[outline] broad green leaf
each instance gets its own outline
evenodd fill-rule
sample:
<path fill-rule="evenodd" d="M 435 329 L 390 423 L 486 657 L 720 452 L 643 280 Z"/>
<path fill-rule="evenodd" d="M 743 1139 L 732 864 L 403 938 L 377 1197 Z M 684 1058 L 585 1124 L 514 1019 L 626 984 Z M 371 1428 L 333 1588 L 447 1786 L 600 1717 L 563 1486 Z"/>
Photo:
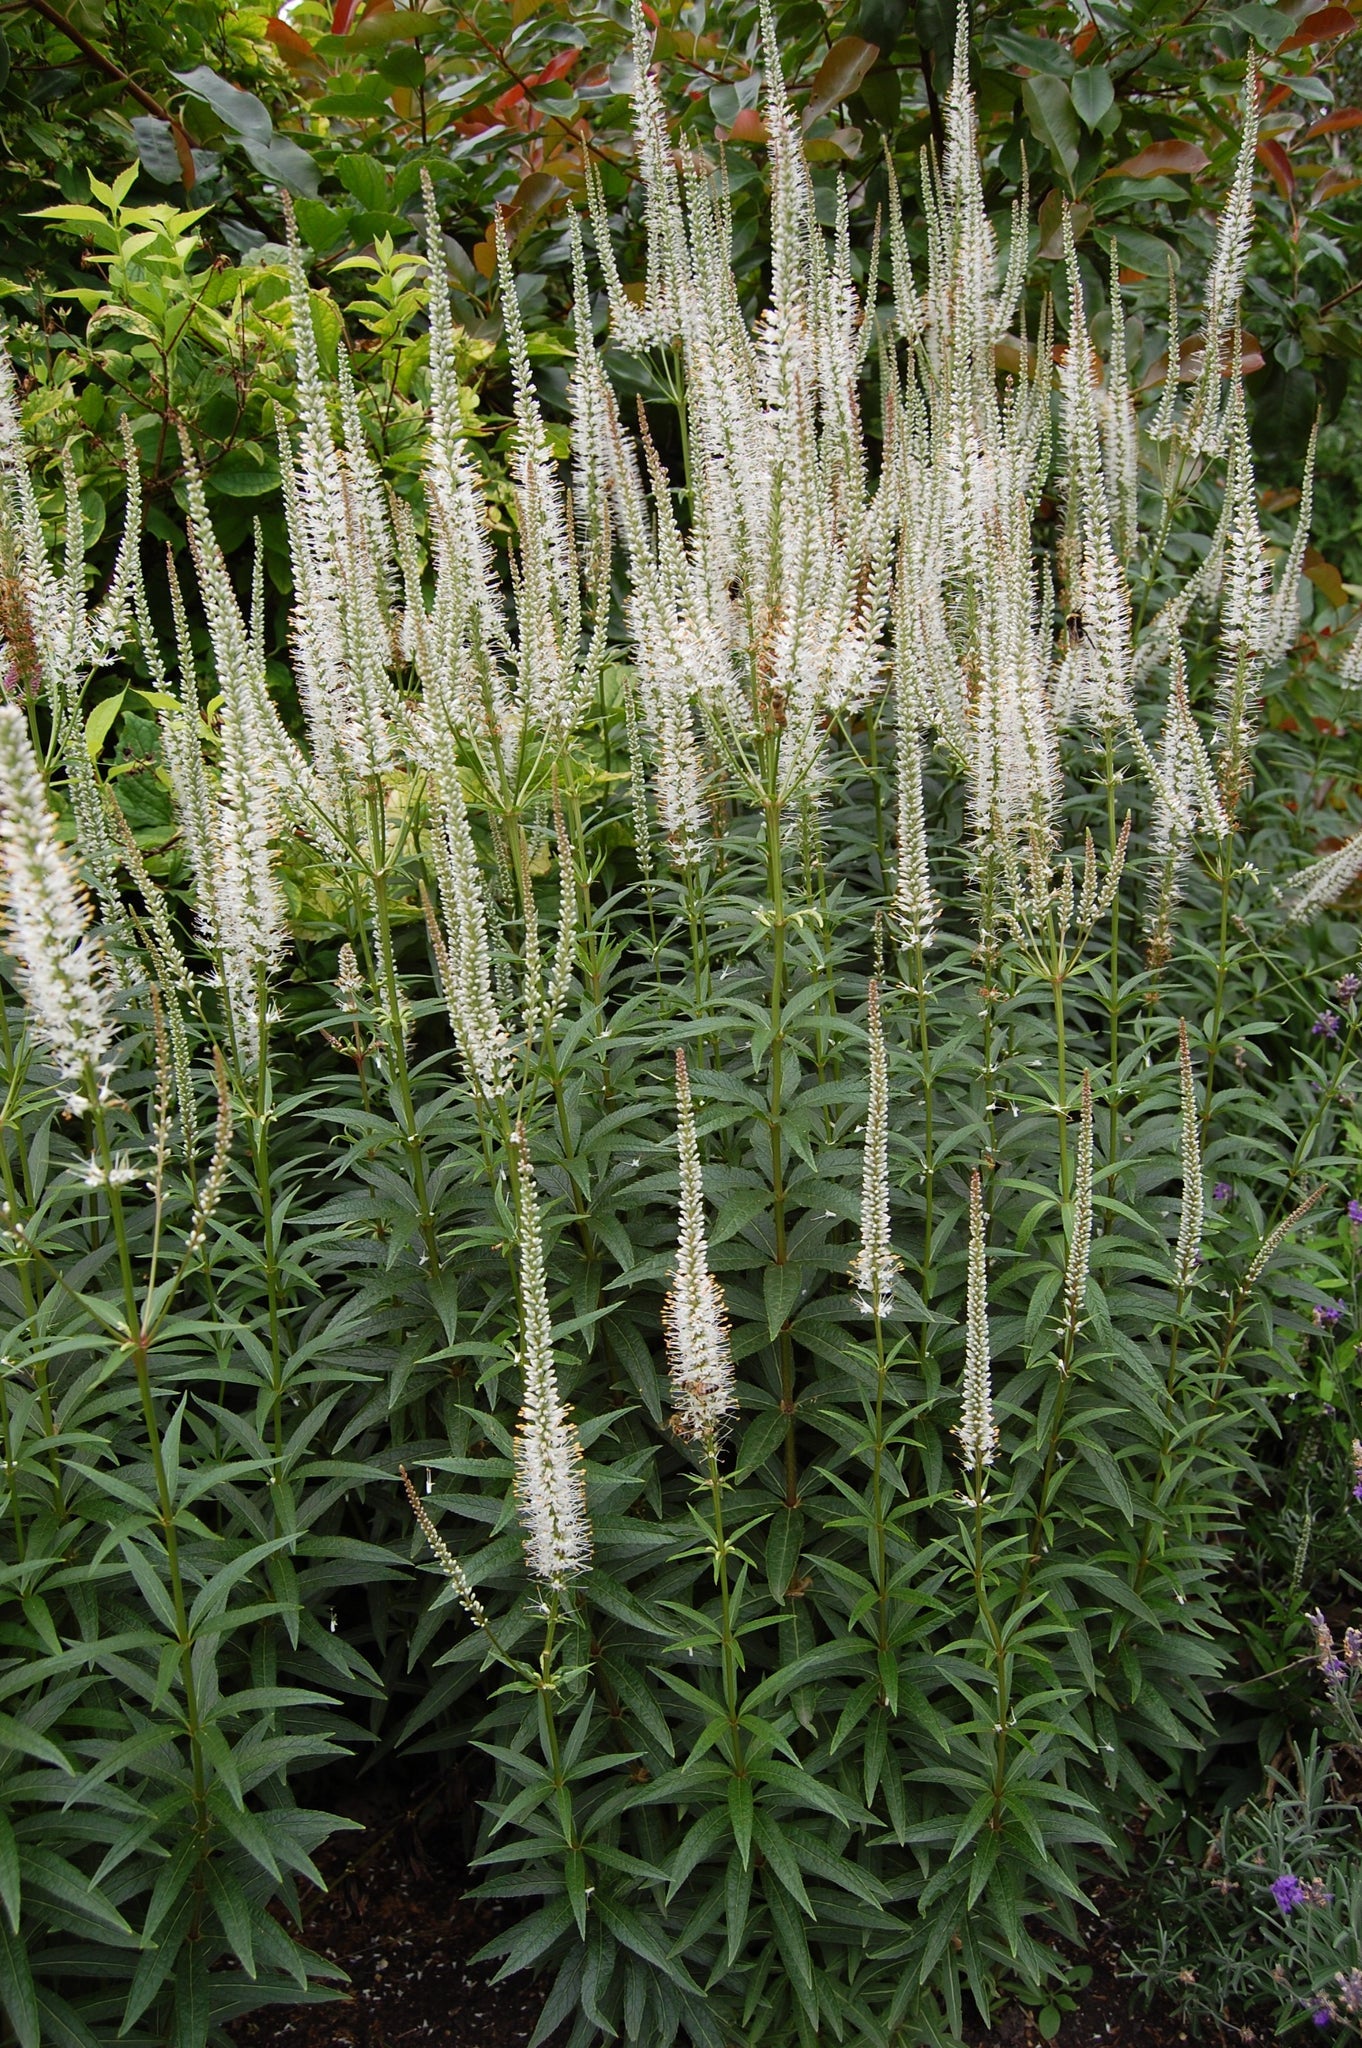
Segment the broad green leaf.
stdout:
<path fill-rule="evenodd" d="M 771 1340 L 775 1341 L 798 1307 L 807 1278 L 805 1269 L 796 1263 L 767 1265 L 762 1276 L 768 1329 Z"/>
<path fill-rule="evenodd" d="M 767 1579 L 773 1598 L 782 1603 L 786 1599 L 800 1551 L 805 1523 L 803 1512 L 782 1507 L 775 1511 L 768 1528 L 766 1555 Z"/>
<path fill-rule="evenodd" d="M 1022 90 L 1023 102 L 1033 130 L 1047 149 L 1071 190 L 1080 148 L 1078 126 L 1068 85 L 1059 76 L 1037 74 L 1024 80 Z"/>
<path fill-rule="evenodd" d="M 1095 131 L 1113 105 L 1116 92 L 1107 66 L 1099 64 L 1078 68 L 1068 84 L 1074 109 L 1086 127 Z"/>
<path fill-rule="evenodd" d="M 170 72 L 188 91 L 209 104 L 227 129 L 244 140 L 263 144 L 269 141 L 273 133 L 273 123 L 267 108 L 255 95 L 232 84 L 208 66 L 200 65 L 188 70 Z"/>
<path fill-rule="evenodd" d="M 87 752 L 91 761 L 97 760 L 107 737 L 113 726 L 122 707 L 126 693 L 126 688 L 102 700 L 88 713 L 85 724 L 85 740 Z"/>

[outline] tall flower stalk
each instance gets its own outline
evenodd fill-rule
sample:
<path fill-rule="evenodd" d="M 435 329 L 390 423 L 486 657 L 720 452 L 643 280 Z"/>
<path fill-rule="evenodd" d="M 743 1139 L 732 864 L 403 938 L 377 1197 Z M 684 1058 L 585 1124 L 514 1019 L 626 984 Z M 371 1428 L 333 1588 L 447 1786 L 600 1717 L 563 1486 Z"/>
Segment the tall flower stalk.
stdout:
<path fill-rule="evenodd" d="M 678 1437 L 696 1446 L 710 1467 L 714 1467 L 723 1433 L 737 1405 L 727 1310 L 722 1287 L 708 1269 L 703 1180 L 685 1051 L 678 1049 L 676 1058 L 677 1137 L 680 1177 L 678 1244 L 672 1287 L 662 1308 L 673 1405 L 673 1427 Z"/>
<path fill-rule="evenodd" d="M 888 1147 L 890 1123 L 889 1070 L 878 983 L 871 979 L 867 995 L 868 1101 L 864 1134 L 859 1248 L 852 1262 L 851 1274 L 860 1312 L 871 1318 L 874 1335 L 876 1378 L 872 1457 L 872 1523 L 879 1648 L 887 1655 L 889 1645 L 888 1539 L 884 1498 L 885 1410 L 888 1370 L 884 1323 L 895 1311 L 895 1284 L 903 1264 L 892 1246 Z"/>
<path fill-rule="evenodd" d="M 515 1447 L 515 1484 L 527 1568 L 532 1579 L 558 1594 L 591 1566 L 592 1541 L 580 1440 L 570 1410 L 560 1394 L 554 1354 L 537 1191 L 523 1130 L 514 1133 L 515 1178 L 519 1219 L 519 1291 L 521 1326 L 520 1362 L 523 1392 Z"/>

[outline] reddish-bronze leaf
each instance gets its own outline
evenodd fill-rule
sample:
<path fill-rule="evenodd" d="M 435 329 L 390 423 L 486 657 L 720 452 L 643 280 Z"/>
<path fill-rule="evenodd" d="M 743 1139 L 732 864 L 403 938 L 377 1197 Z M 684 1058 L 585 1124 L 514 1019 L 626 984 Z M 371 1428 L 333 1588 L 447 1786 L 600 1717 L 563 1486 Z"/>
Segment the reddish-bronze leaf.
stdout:
<path fill-rule="evenodd" d="M 1349 107 L 1339 109 L 1310 124 L 1298 139 L 1303 142 L 1325 135 L 1342 132 L 1362 126 L 1362 108 Z"/>
<path fill-rule="evenodd" d="M 1335 609 L 1343 609 L 1349 601 L 1340 571 L 1312 546 L 1307 549 L 1304 561 L 1304 574 Z"/>
<path fill-rule="evenodd" d="M 1350 34 L 1357 26 L 1355 18 L 1346 7 L 1334 5 L 1325 7 L 1310 14 L 1301 25 L 1281 46 L 1281 51 L 1286 52 L 1307 47 L 1320 42 L 1334 40 Z"/>
<path fill-rule="evenodd" d="M 267 22 L 265 32 L 267 39 L 295 74 L 324 77 L 326 67 L 308 40 L 280 16 L 271 16 Z"/>
<path fill-rule="evenodd" d="M 757 109 L 739 109 L 731 127 L 721 139 L 743 143 L 764 145 L 769 138 L 765 123 Z"/>
<path fill-rule="evenodd" d="M 1116 166 L 1105 175 L 1139 179 L 1167 175 L 1195 175 L 1208 166 L 1209 158 L 1199 144 L 1185 139 L 1169 138 L 1151 144 Z"/>
<path fill-rule="evenodd" d="M 1257 144 L 1256 153 L 1258 160 L 1267 170 L 1281 196 L 1289 202 L 1294 198 L 1296 187 L 1295 172 L 1285 151 L 1275 138 L 1263 137 Z"/>

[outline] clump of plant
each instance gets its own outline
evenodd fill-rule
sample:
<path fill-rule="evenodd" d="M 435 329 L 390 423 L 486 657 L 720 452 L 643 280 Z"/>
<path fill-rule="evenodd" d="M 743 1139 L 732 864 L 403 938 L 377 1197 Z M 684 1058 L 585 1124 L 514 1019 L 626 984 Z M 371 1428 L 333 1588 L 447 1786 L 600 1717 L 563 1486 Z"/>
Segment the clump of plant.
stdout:
<path fill-rule="evenodd" d="M 1237 303 L 1250 243 L 1255 94 L 1193 341 L 1138 405 L 1117 276 L 1088 271 L 1067 234 L 1067 333 L 1028 299 L 1025 208 L 1003 264 L 984 204 L 962 34 L 919 281 L 897 211 L 860 291 L 843 216 L 824 233 L 765 16 L 772 294 L 755 317 L 734 288 L 723 173 L 672 155 L 637 18 L 637 101 L 650 253 L 641 290 L 618 277 L 597 191 L 589 210 L 617 348 L 673 352 L 686 464 L 670 475 L 645 417 L 629 425 L 591 330 L 592 257 L 579 237 L 570 491 L 542 417 L 504 236 L 496 249 L 514 392 L 513 549 L 502 573 L 461 401 L 440 224 L 428 192 L 430 419 L 420 524 L 374 460 L 344 350 L 326 379 L 300 250 L 288 264 L 298 424 L 278 439 L 293 585 L 292 699 L 271 693 L 259 571 L 247 599 L 228 574 L 192 448 L 183 455 L 195 592 L 169 575 L 165 648 L 130 530 L 100 604 L 87 608 L 78 542 L 50 561 L 10 399 L 0 422 L 10 573 L 5 632 L 29 680 L 0 723 L 10 948 L 20 989 L 5 1047 L 7 1553 L 28 1621 L 5 1674 L 43 1748 L 10 1792 L 35 1881 L 7 1895 L 10 2017 L 28 2048 L 45 2002 L 97 2035 L 198 2042 L 251 2001 L 328 1988 L 273 1914 L 327 1823 L 292 1807 L 289 1774 L 372 1716 L 372 1730 L 447 1755 L 475 1742 L 495 1767 L 479 1849 L 484 1893 L 524 1904 L 494 1952 L 548 1980 L 539 2040 L 730 2043 L 947 2040 L 1003 1977 L 1040 1992 L 1062 1973 L 1048 1936 L 1080 1937 L 1086 1885 L 1203 1737 L 1225 1652 L 1225 1569 L 1293 1328 L 1291 1246 L 1318 1198 L 1339 1098 L 1310 1094 L 1308 1011 L 1283 954 L 1341 973 L 1333 939 L 1303 929 L 1362 868 L 1362 833 L 1303 867 L 1287 741 L 1260 743 L 1260 704 L 1293 640 L 1304 523 L 1275 568 L 1260 527 L 1245 418 Z M 144 847 L 84 716 L 90 678 L 137 652 L 177 836 Z M 410 1507 L 450 1589 L 418 1613 L 406 1595 Z M 55 1812 L 72 1813 L 59 1881 L 42 1877 Z M 862 417 L 875 404 L 885 452 L 872 464 Z"/>
<path fill-rule="evenodd" d="M 1131 1952 L 1130 1963 L 1144 1982 L 1172 1997 L 1186 2021 L 1216 2024 L 1241 2042 L 1272 2041 L 1307 2028 L 1356 2035 L 1362 2031 L 1362 1901 L 1356 1805 L 1341 1796 L 1333 1753 L 1313 1743 L 1307 1752 L 1294 1751 L 1289 1770 L 1270 1767 L 1266 1795 L 1225 1816 L 1206 1837 L 1200 1858 L 1167 1857 L 1150 1872 L 1140 1905 L 1153 1921 L 1152 1932 Z"/>

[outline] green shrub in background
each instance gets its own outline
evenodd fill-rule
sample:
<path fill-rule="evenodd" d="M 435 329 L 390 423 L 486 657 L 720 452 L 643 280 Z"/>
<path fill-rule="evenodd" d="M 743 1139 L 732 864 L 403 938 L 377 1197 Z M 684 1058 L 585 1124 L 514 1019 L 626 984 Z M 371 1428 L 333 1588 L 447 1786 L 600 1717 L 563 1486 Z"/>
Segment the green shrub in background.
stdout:
<path fill-rule="evenodd" d="M 296 250 L 285 266 L 295 391 L 278 471 L 292 567 L 291 684 L 272 691 L 262 540 L 247 595 L 220 550 L 191 431 L 181 458 L 195 590 L 145 575 L 135 492 L 109 578 L 87 594 L 72 474 L 67 559 L 51 555 L 11 393 L 0 426 L 6 508 L 0 818 L 14 983 L 4 1046 L 6 1770 L 0 1993 L 17 2039 L 201 2042 L 249 2005 L 332 1991 L 282 1922 L 329 1822 L 299 1799 L 318 1759 L 375 1740 L 446 1758 L 480 1744 L 495 1773 L 480 1848 L 486 1891 L 524 1906 L 497 1953 L 551 1978 L 543 2026 L 587 2042 L 947 2041 L 1003 1979 L 1043 1988 L 1095 1872 L 1123 1859 L 1127 1821 L 1173 1802 L 1207 1742 L 1232 1655 L 1238 1531 L 1287 1397 L 1321 1398 L 1306 1343 L 1336 1295 L 1357 1003 L 1352 929 L 1329 910 L 1362 870 L 1345 743 L 1286 711 L 1307 531 L 1265 538 L 1249 452 L 1239 301 L 1252 223 L 1253 99 L 1186 357 L 1126 319 L 1118 282 L 1087 285 L 1062 213 L 1063 333 L 1025 313 L 1026 245 L 994 242 L 962 67 L 916 275 L 896 208 L 884 224 L 892 297 L 857 287 L 844 215 L 826 234 L 767 26 L 765 129 L 774 171 L 770 304 L 751 322 L 729 263 L 729 187 L 671 159 L 640 21 L 635 71 L 647 286 L 612 252 L 608 193 L 589 181 L 595 253 L 576 245 L 570 499 L 538 398 L 505 235 L 495 241 L 513 406 L 506 491 L 475 462 L 434 191 L 429 192 L 428 419 L 417 508 L 405 443 L 379 468 L 361 370 L 329 342 Z M 613 365 L 646 352 L 673 380 L 673 470 L 617 398 Z M 417 1593 L 402 1480 L 452 1592 Z M 162 219 L 149 249 L 174 286 L 181 223 Z M 594 342 L 589 293 L 605 284 L 612 347 Z"/>
<path fill-rule="evenodd" d="M 278 303 L 282 199 L 290 190 L 326 318 L 357 347 L 357 382 L 378 387 L 380 422 L 419 379 L 420 327 L 366 320 L 367 279 L 351 262 L 417 250 L 420 169 L 436 180 L 460 325 L 474 354 L 467 381 L 490 393 L 492 415 L 509 410 L 504 348 L 489 363 L 477 353 L 497 338 L 491 212 L 504 209 L 528 324 L 546 349 L 563 340 L 570 293 L 566 211 L 582 202 L 588 165 L 600 171 L 626 269 L 641 256 L 642 206 L 629 128 L 629 23 L 625 5 L 425 7 L 298 5 L 286 19 L 178 3 L 164 32 L 134 5 L 65 15 L 48 0 L 5 17 L 0 110 L 14 155 L 0 187 L 11 228 L 4 265 L 11 354 L 32 390 L 28 424 L 52 469 L 68 447 L 83 477 L 97 565 L 108 571 L 92 529 L 120 503 L 115 416 L 129 407 L 119 346 L 108 328 L 87 347 L 84 314 L 58 294 L 88 282 L 79 232 L 45 227 L 38 214 L 52 202 L 89 206 L 88 171 L 110 184 L 134 156 L 142 172 L 129 203 L 204 209 L 184 275 L 222 311 Z M 1201 273 L 1238 147 L 1237 109 L 1247 53 L 1260 65 L 1265 88 L 1258 170 L 1260 232 L 1248 289 L 1246 367 L 1261 480 L 1279 494 L 1296 488 L 1315 411 L 1338 423 L 1321 444 L 1318 575 L 1338 597 L 1330 565 L 1351 581 L 1351 410 L 1341 410 L 1360 341 L 1353 288 L 1360 200 L 1349 157 L 1359 100 L 1348 11 L 1299 0 L 1249 10 L 1111 0 L 1097 15 L 1052 4 L 979 11 L 971 37 L 989 212 L 1003 237 L 1025 159 L 1031 199 L 1030 319 L 1045 289 L 1065 298 L 1061 211 L 1069 199 L 1086 289 L 1099 293 L 1115 238 L 1133 311 L 1151 337 L 1163 335 L 1170 262 L 1189 280 Z M 821 221 L 830 227 L 844 175 L 858 268 L 887 205 L 886 147 L 918 263 L 922 146 L 939 147 L 952 32 L 950 9 L 880 0 L 835 12 L 798 0 L 777 13 L 782 57 L 802 117 Z M 676 134 L 726 159 L 735 208 L 731 255 L 750 311 L 762 293 L 769 161 L 760 121 L 761 59 L 755 6 L 664 7 L 657 35 L 663 88 Z M 238 414 L 252 436 L 278 393 L 273 338 L 248 320 L 231 347 L 217 343 L 179 390 L 230 558 L 249 546 L 251 514 L 263 514 L 271 562 L 282 566 L 281 511 L 269 466 L 236 461 Z M 634 358 L 627 374 L 664 419 L 671 411 L 666 364 Z M 184 489 L 173 461 L 149 491 L 182 521 Z M 542 385 L 550 419 L 566 419 L 562 367 Z M 132 408 L 163 414 L 169 400 L 137 376 Z M 236 288 L 205 274 L 214 258 L 246 269 Z M 58 107 L 62 140 L 32 113 Z M 271 652 L 282 637 L 282 611 L 270 623 Z"/>

